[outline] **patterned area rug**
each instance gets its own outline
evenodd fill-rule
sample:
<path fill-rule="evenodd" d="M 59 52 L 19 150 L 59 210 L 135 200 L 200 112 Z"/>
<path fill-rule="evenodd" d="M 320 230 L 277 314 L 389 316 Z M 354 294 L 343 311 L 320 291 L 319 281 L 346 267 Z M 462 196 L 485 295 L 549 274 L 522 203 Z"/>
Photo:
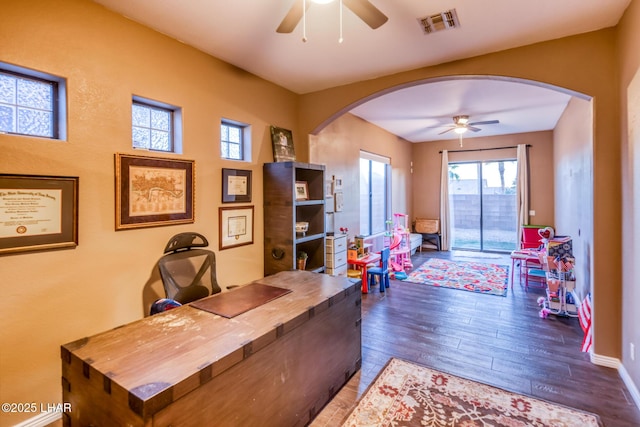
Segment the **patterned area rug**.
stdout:
<path fill-rule="evenodd" d="M 508 286 L 509 266 L 486 263 L 459 261 L 453 261 L 431 258 L 409 274 L 405 281 L 441 287 L 451 288 L 501 296 L 506 296 Z"/>
<path fill-rule="evenodd" d="M 501 426 L 509 427 L 541 426 L 567 427 L 587 427 L 603 425 L 597 415 L 589 413 L 511 392 L 427 368 L 419 365 L 392 358 L 365 393 L 343 424 L 344 427 L 420 426 L 441 427 Z"/>

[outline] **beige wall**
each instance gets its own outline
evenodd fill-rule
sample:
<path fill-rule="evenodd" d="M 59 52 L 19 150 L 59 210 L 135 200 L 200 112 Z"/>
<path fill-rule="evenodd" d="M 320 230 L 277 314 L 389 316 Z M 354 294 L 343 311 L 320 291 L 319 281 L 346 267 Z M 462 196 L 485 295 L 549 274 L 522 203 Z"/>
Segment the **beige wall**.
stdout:
<path fill-rule="evenodd" d="M 640 387 L 640 234 L 640 2 L 632 1 L 619 25 L 618 38 L 618 46 L 620 74 L 619 81 L 621 118 L 622 163 L 621 168 L 623 202 L 622 219 L 622 272 L 622 360 L 626 370 L 636 385 Z M 630 349 L 631 342 L 635 345 L 635 360 L 631 360 Z M 635 121 L 628 120 L 629 117 L 635 117 Z"/>
<path fill-rule="evenodd" d="M 572 237 L 573 251 L 576 261 L 577 290 L 581 299 L 591 290 L 591 271 L 593 252 L 593 216 L 591 208 L 593 204 L 593 128 L 589 124 L 593 123 L 592 110 L 592 102 L 583 99 L 572 98 L 559 121 L 553 133 L 553 145 L 554 173 L 556 181 L 554 192 L 556 202 L 555 217 L 556 230 L 559 235 L 568 235 Z M 620 327 L 619 316 L 609 316 L 610 328 L 617 331 Z"/>
<path fill-rule="evenodd" d="M 458 140 L 446 140 L 413 144 L 414 182 L 414 209 L 412 218 L 440 218 L 440 177 L 441 157 L 440 152 L 445 149 L 449 151 L 449 162 L 460 161 L 479 161 L 509 159 L 516 159 L 516 149 L 510 149 L 482 151 L 455 152 L 461 150 L 467 150 L 506 147 L 511 147 L 521 144 L 529 144 L 530 182 L 530 210 L 536 210 L 536 215 L 530 219 L 530 223 L 554 225 L 554 206 L 552 190 L 554 185 L 552 135 L 551 131 L 483 137 L 470 139 L 463 141 L 464 146 L 460 149 Z"/>
<path fill-rule="evenodd" d="M 412 207 L 411 150 L 411 144 L 407 141 L 400 138 L 351 114 L 345 114 L 334 121 L 317 134 L 309 137 L 310 162 L 325 164 L 327 177 L 336 176 L 342 177 L 344 184 L 344 211 L 334 213 L 335 228 L 348 227 L 350 236 L 360 233 L 359 226 L 359 158 L 361 150 L 387 157 L 391 160 L 392 172 L 392 213 L 411 213 Z"/>
<path fill-rule="evenodd" d="M 294 130 L 295 147 L 306 158 L 306 149 L 296 132 L 296 95 L 113 13 L 92 2 L 83 0 L 3 2 L 0 30 L 0 60 L 65 77 L 68 85 L 68 142 L 0 134 L 0 172 L 5 173 L 79 176 L 79 246 L 75 249 L 0 256 L 0 273 L 4 308 L 0 329 L 0 402 L 35 402 L 54 403 L 61 400 L 59 345 L 133 321 L 143 316 L 143 302 L 158 295 L 146 284 L 157 279 L 155 264 L 170 237 L 182 231 L 198 231 L 208 238 L 217 255 L 218 277 L 223 286 L 245 283 L 263 276 L 262 187 L 262 164 L 273 160 L 268 126 L 272 124 Z M 183 107 L 184 155 L 168 156 L 196 160 L 195 224 L 114 232 L 114 152 L 134 153 L 131 147 L 131 98 L 135 94 Z M 221 167 L 251 169 L 254 175 L 252 205 L 256 206 L 254 244 L 218 252 L 218 209 L 221 205 Z M 222 117 L 252 124 L 252 162 L 248 163 L 219 160 L 219 124 Z M 1 414 L 0 426 L 11 425 L 34 414 Z"/>

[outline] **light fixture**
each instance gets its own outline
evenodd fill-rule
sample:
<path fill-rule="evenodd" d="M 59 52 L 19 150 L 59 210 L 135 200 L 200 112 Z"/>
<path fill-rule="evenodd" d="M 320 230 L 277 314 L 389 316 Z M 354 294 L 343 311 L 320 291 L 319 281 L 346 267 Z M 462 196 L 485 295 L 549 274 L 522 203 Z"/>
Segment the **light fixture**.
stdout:
<path fill-rule="evenodd" d="M 463 125 L 460 125 L 454 128 L 454 132 L 458 134 L 463 134 L 467 131 L 467 127 Z"/>
<path fill-rule="evenodd" d="M 343 42 L 343 5 L 342 0 L 340 0 L 339 11 L 339 20 L 340 32 L 338 42 L 341 43 Z M 307 41 L 306 32 L 306 0 L 303 0 L 303 36 L 302 41 L 305 42 Z M 335 0 L 309 0 L 313 3 L 324 5 L 331 3 Z"/>

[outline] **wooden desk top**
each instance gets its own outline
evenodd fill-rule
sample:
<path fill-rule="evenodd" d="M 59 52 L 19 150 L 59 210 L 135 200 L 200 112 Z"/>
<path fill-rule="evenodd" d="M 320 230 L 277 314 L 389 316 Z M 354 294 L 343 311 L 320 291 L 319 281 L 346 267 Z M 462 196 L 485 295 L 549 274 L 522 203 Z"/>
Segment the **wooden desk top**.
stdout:
<path fill-rule="evenodd" d="M 85 377 L 103 376 L 105 390 L 115 388 L 129 395 L 129 405 L 140 413 L 149 411 L 148 400 L 175 400 L 199 386 L 203 379 L 214 377 L 308 320 L 354 292 L 359 293 L 360 284 L 345 278 L 302 271 L 286 271 L 253 282 L 290 289 L 290 293 L 230 319 L 226 318 L 186 305 L 86 338 L 63 345 L 61 349 L 63 362 L 77 367 L 80 362 Z M 155 402 L 151 406 L 162 406 L 163 402 Z"/>

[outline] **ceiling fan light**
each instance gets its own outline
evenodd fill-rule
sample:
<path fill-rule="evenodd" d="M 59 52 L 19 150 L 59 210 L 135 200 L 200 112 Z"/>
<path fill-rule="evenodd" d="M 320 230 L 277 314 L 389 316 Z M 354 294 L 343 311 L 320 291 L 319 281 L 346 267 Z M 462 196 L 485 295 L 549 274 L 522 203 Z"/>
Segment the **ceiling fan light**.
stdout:
<path fill-rule="evenodd" d="M 460 116 L 455 116 L 454 118 L 454 122 L 457 124 L 466 125 L 469 121 L 469 117 L 466 115 L 462 115 Z"/>
<path fill-rule="evenodd" d="M 454 132 L 458 134 L 464 134 L 467 130 L 467 128 L 463 126 L 459 126 L 455 128 L 454 127 Z"/>

